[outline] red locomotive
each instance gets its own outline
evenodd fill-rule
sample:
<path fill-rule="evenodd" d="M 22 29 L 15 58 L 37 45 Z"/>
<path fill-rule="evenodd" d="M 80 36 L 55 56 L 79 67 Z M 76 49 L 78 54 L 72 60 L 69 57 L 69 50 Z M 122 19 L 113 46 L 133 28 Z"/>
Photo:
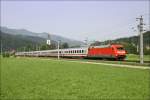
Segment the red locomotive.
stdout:
<path fill-rule="evenodd" d="M 86 47 L 78 48 L 72 48 L 64 49 L 48 50 L 38 51 L 22 52 L 16 52 L 15 55 L 18 56 L 35 56 L 40 57 L 40 56 L 44 57 L 46 56 L 48 57 L 52 56 L 50 57 L 55 57 L 59 55 L 61 57 L 73 57 L 88 58 L 109 58 L 117 60 L 124 60 L 126 56 L 126 52 L 123 47 L 122 45 L 116 44 L 111 44 L 111 45 L 95 46 Z"/>
<path fill-rule="evenodd" d="M 118 60 L 124 60 L 126 56 L 126 52 L 123 46 L 122 45 L 114 44 L 112 45 L 98 46 L 90 47 L 88 50 L 88 57 L 92 57 L 103 58 L 112 58 Z"/>

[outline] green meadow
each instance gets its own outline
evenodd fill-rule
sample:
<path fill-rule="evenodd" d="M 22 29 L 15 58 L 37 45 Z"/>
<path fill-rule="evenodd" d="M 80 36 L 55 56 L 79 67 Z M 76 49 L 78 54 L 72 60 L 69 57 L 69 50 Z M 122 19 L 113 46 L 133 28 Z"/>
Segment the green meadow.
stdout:
<path fill-rule="evenodd" d="M 72 100 L 150 100 L 150 70 L 148 69 L 121 68 L 117 67 L 102 65 L 86 64 L 78 62 L 71 62 L 63 60 L 58 60 L 60 61 L 47 59 L 31 58 L 1 58 L 1 65 L 0 69 L 1 73 L 1 81 L 0 88 L 1 86 L 0 96 L 1 100 L 21 100 L 19 99 L 26 100 L 55 100 L 59 99 L 67 100 L 65 99 Z"/>
<path fill-rule="evenodd" d="M 140 61 L 140 55 L 132 54 L 127 54 L 126 60 L 131 61 Z M 150 63 L 150 55 L 144 55 L 144 61 L 149 61 Z"/>

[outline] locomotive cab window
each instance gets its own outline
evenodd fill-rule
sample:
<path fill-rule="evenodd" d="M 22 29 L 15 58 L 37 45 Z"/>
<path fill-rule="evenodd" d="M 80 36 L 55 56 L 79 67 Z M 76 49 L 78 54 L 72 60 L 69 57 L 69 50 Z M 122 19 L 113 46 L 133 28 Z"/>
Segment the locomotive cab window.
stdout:
<path fill-rule="evenodd" d="M 124 50 L 124 48 L 122 47 L 118 47 L 117 50 Z"/>

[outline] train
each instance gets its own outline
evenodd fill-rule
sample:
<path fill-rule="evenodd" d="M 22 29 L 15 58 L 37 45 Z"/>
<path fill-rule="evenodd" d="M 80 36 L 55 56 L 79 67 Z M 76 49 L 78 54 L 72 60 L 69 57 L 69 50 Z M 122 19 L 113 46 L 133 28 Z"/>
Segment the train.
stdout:
<path fill-rule="evenodd" d="M 126 56 L 127 53 L 123 46 L 124 45 L 118 44 L 109 44 L 109 45 L 93 46 L 86 47 L 74 48 L 61 49 L 49 50 L 36 51 L 24 52 L 17 52 L 16 51 L 15 56 L 20 56 L 37 57 L 58 57 L 58 55 L 63 58 L 67 57 L 72 58 L 91 58 L 91 59 L 93 58 L 106 59 L 123 60 L 127 57 Z"/>

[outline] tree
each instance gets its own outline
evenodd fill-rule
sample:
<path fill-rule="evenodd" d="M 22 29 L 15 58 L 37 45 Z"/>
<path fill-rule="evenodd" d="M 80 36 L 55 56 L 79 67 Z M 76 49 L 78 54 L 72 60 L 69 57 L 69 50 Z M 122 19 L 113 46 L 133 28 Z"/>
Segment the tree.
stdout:
<path fill-rule="evenodd" d="M 92 46 L 96 46 L 101 45 L 101 42 L 97 41 L 95 41 L 95 42 L 90 45 Z"/>
<path fill-rule="evenodd" d="M 62 44 L 61 47 L 62 48 L 69 48 L 68 42 L 67 44 L 66 42 Z"/>

